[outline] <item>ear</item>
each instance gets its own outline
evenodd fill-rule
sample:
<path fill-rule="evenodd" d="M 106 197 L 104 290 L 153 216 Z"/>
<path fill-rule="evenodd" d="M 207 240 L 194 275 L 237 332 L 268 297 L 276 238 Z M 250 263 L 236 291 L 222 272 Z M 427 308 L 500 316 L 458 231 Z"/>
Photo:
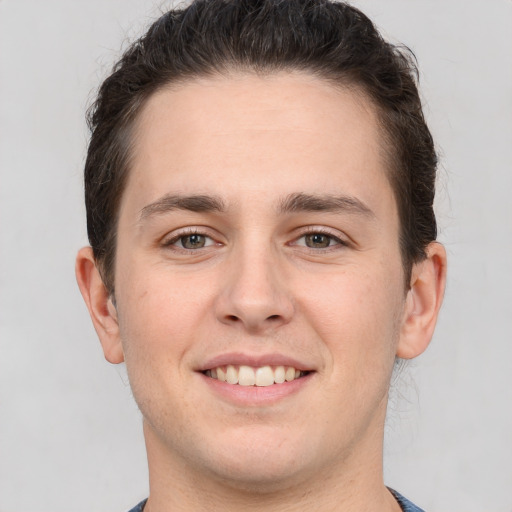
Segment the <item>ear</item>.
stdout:
<path fill-rule="evenodd" d="M 76 260 L 75 270 L 77 280 L 81 293 L 89 311 L 91 318 L 103 348 L 105 358 L 110 362 L 116 364 L 124 361 L 124 356 L 121 343 L 117 312 L 112 300 L 104 284 L 97 266 L 91 247 L 84 247 L 78 253 Z"/>
<path fill-rule="evenodd" d="M 407 293 L 405 308 L 396 355 L 400 358 L 411 359 L 421 354 L 428 346 L 432 337 L 443 298 L 446 281 L 447 258 L 445 249 L 440 243 L 432 242 L 427 249 L 427 257 L 413 266 L 411 277 L 410 289 Z"/>

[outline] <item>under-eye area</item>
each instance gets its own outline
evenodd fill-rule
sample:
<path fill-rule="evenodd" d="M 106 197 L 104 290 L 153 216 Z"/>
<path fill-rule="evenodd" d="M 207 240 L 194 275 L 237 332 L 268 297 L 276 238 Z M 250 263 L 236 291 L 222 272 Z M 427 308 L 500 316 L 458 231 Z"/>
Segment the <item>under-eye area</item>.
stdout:
<path fill-rule="evenodd" d="M 299 379 L 311 373 L 310 371 L 300 370 L 290 366 L 267 366 L 253 367 L 245 365 L 225 365 L 206 370 L 202 372 L 206 376 L 232 385 L 251 386 L 270 386 L 276 384 L 281 384 Z"/>

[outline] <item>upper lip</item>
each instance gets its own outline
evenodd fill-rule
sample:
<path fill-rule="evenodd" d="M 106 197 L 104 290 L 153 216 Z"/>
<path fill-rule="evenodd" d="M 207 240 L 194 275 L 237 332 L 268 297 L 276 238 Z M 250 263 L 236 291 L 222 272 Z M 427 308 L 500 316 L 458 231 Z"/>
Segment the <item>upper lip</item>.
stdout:
<path fill-rule="evenodd" d="M 254 367 L 271 366 L 286 366 L 291 367 L 301 371 L 313 371 L 312 366 L 287 355 L 277 353 L 273 353 L 253 355 L 246 354 L 239 352 L 232 352 L 230 353 L 225 353 L 215 356 L 203 363 L 198 367 L 198 371 L 205 371 L 222 366 L 231 365 L 242 365 Z"/>

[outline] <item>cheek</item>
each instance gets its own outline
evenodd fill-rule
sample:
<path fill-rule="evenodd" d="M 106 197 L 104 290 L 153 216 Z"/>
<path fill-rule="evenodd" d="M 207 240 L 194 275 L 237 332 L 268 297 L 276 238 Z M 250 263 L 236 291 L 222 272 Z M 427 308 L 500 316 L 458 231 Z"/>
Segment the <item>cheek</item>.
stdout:
<path fill-rule="evenodd" d="M 403 292 L 401 272 L 376 263 L 367 273 L 354 266 L 339 273 L 332 273 L 324 285 L 318 287 L 318 280 L 315 287 L 306 285 L 304 288 L 317 291 L 302 296 L 300 302 L 305 313 L 330 352 L 333 365 L 345 365 L 350 361 L 353 367 L 365 368 L 385 362 L 386 366 L 393 363 L 403 305 Z"/>
<path fill-rule="evenodd" d="M 122 343 L 128 370 L 132 367 L 138 371 L 151 366 L 153 372 L 159 367 L 164 368 L 170 364 L 179 371 L 180 365 L 187 350 L 201 334 L 201 327 L 205 317 L 211 309 L 211 291 L 207 286 L 208 281 L 199 283 L 189 277 L 166 271 L 157 265 L 145 264 L 142 261 L 140 265 L 125 266 L 127 274 L 130 278 L 120 279 L 116 288 L 119 294 L 118 309 Z"/>
<path fill-rule="evenodd" d="M 186 393 L 176 392 L 176 388 L 186 387 L 187 379 L 187 353 L 200 336 L 200 319 L 204 314 L 205 307 L 200 294 L 192 294 L 185 283 L 175 279 L 166 278 L 165 273 L 155 272 L 154 276 L 149 272 L 145 272 L 142 280 L 135 274 L 119 288 L 119 295 L 124 299 L 119 305 L 119 324 L 127 371 L 134 397 L 145 417 L 152 418 L 155 405 L 163 400 L 172 402 L 177 395 L 186 403 Z M 171 403 L 169 410 L 175 410 Z"/>
<path fill-rule="evenodd" d="M 198 320 L 202 314 L 204 307 L 203 303 L 207 298 L 205 293 L 192 293 L 193 285 L 182 284 L 171 279 L 167 280 L 161 276 L 156 280 L 146 279 L 140 287 L 131 286 L 129 290 L 124 290 L 124 297 L 131 297 L 128 301 L 120 305 L 121 322 L 126 340 L 144 340 L 152 345 L 153 350 L 162 345 L 172 344 L 173 347 L 177 347 L 182 339 L 186 339 L 194 334 L 194 329 L 198 327 Z"/>

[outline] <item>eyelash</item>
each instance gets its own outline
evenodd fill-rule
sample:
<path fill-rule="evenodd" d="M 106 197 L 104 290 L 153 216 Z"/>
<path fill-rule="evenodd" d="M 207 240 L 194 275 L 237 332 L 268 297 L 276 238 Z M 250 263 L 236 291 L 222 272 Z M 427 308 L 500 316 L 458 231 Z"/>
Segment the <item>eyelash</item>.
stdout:
<path fill-rule="evenodd" d="M 316 227 L 311 227 L 304 231 L 288 245 L 296 247 L 298 246 L 309 252 L 315 253 L 333 251 L 349 245 L 348 243 L 324 228 Z M 165 248 L 170 248 L 176 251 L 186 253 L 195 252 L 216 245 L 221 245 L 215 241 L 214 238 L 207 234 L 202 230 L 198 228 L 189 228 L 176 234 L 169 239 L 165 240 L 161 245 Z M 180 240 L 195 235 L 200 236 L 211 241 L 206 243 L 203 247 L 193 248 L 180 247 L 176 245 Z M 320 235 L 329 238 L 329 245 L 325 247 L 309 247 L 305 244 L 298 244 L 298 241 L 312 235 Z"/>
<path fill-rule="evenodd" d="M 163 248 L 171 248 L 176 251 L 186 252 L 186 253 L 198 251 L 199 249 L 203 249 L 214 245 L 218 245 L 212 237 L 197 228 L 188 228 L 173 236 L 169 239 L 164 240 L 162 244 Z M 203 247 L 195 249 L 187 248 L 183 247 L 175 246 L 181 239 L 193 236 L 195 235 L 200 236 L 213 242 Z"/>
<path fill-rule="evenodd" d="M 349 244 L 345 241 L 328 230 L 324 228 L 316 227 L 311 227 L 306 230 L 299 235 L 290 245 L 297 246 L 297 242 L 302 239 L 308 236 L 317 235 L 321 235 L 329 238 L 334 243 L 322 248 L 323 247 L 308 247 L 305 243 L 300 245 L 305 249 L 314 253 L 331 251 L 336 250 L 341 248 L 339 247 L 347 247 Z"/>

